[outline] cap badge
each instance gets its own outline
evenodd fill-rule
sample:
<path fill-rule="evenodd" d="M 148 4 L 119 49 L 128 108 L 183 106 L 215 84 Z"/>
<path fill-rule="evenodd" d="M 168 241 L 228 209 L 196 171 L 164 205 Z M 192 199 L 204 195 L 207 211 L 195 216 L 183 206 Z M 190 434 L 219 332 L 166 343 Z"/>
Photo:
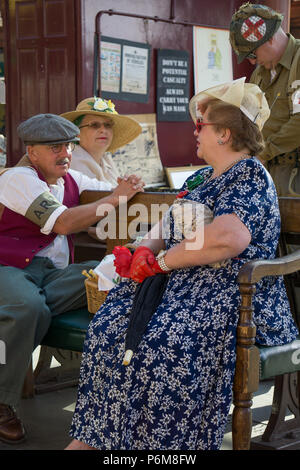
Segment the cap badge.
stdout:
<path fill-rule="evenodd" d="M 241 33 L 244 39 L 251 42 L 256 42 L 262 39 L 264 36 L 266 32 L 266 25 L 265 21 L 261 18 L 257 16 L 251 16 L 244 21 L 241 28 Z"/>

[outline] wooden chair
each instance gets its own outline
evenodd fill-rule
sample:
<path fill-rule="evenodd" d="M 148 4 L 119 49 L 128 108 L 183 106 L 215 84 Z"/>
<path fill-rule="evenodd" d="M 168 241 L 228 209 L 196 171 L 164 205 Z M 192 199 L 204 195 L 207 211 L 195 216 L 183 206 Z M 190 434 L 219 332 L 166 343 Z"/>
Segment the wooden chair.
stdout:
<path fill-rule="evenodd" d="M 298 446 L 300 441 L 298 434 L 300 430 L 299 405 L 300 363 L 300 338 L 289 345 L 270 347 L 255 345 L 255 326 L 252 319 L 252 296 L 255 291 L 255 285 L 262 277 L 270 275 L 287 275 L 300 270 L 300 251 L 287 255 L 287 244 L 293 242 L 300 245 L 300 199 L 294 198 L 281 198 L 280 203 L 282 222 L 282 231 L 279 257 L 274 260 L 252 261 L 244 266 L 239 275 L 241 298 L 240 316 L 237 331 L 237 356 L 234 386 L 234 407 L 232 428 L 233 450 L 244 450 L 252 448 L 293 448 Z M 62 351 L 71 349 L 74 354 L 82 352 L 86 330 L 92 316 L 85 308 L 77 311 L 68 312 L 55 317 L 43 342 L 44 346 L 57 348 Z M 252 416 L 251 411 L 253 393 L 258 389 L 259 380 L 275 377 L 274 398 L 270 420 L 262 438 L 251 441 Z M 174 200 L 174 194 L 162 193 L 146 193 L 136 195 L 128 204 L 128 209 L 133 204 L 142 204 L 148 208 L 148 214 L 150 218 L 152 204 L 162 204 L 165 210 Z M 127 212 L 122 210 L 116 219 L 122 226 L 120 231 L 127 234 L 125 238 L 119 238 L 119 230 L 117 236 L 107 241 L 107 252 L 110 253 L 115 245 L 127 243 L 130 237 L 127 230 L 129 223 L 135 218 L 136 213 L 128 218 L 121 216 Z M 81 198 L 82 205 L 108 195 L 106 192 L 85 191 Z M 295 279 L 287 278 L 287 285 L 291 305 L 294 311 L 295 302 L 291 284 L 295 283 Z M 287 405 L 295 415 L 295 419 L 284 422 L 285 410 Z M 143 220 L 146 224 L 150 220 Z"/>
<path fill-rule="evenodd" d="M 279 198 L 282 224 L 279 251 L 280 257 L 274 260 L 262 260 L 252 261 L 243 266 L 239 274 L 239 280 L 241 296 L 241 302 L 239 322 L 237 330 L 237 354 L 234 387 L 234 406 L 232 426 L 233 450 L 260 449 L 300 449 L 300 336 L 294 341 L 287 345 L 270 347 L 255 345 L 255 338 L 256 330 L 252 317 L 252 297 L 255 292 L 255 284 L 266 276 L 284 275 L 291 307 L 296 321 L 299 327 L 299 314 L 296 310 L 295 287 L 300 285 L 297 272 L 300 268 L 300 249 L 288 255 L 288 244 L 300 245 L 300 199 L 294 198 Z M 253 393 L 258 389 L 259 380 L 275 378 L 272 410 L 267 426 L 263 435 L 251 441 L 252 416 L 251 411 Z M 294 415 L 294 419 L 284 420 L 288 408 Z M 297 273 L 293 277 L 290 273 Z"/>

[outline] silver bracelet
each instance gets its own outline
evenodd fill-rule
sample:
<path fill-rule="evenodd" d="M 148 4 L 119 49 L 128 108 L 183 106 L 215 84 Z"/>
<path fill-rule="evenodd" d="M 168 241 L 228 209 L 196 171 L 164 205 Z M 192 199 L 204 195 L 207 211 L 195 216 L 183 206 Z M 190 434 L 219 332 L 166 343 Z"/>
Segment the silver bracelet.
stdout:
<path fill-rule="evenodd" d="M 157 255 L 156 260 L 159 266 L 162 270 L 162 271 L 167 272 L 171 271 L 171 268 L 168 267 L 165 262 L 165 256 L 167 252 L 167 250 L 163 250 L 165 251 L 162 251 Z"/>

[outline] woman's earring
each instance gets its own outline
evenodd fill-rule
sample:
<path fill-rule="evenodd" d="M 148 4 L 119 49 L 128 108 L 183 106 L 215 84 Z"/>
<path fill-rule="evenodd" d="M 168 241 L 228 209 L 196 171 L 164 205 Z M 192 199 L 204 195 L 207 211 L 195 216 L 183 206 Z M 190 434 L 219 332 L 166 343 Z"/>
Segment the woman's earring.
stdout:
<path fill-rule="evenodd" d="M 224 145 L 225 142 L 222 140 L 220 139 L 216 142 L 220 145 Z"/>

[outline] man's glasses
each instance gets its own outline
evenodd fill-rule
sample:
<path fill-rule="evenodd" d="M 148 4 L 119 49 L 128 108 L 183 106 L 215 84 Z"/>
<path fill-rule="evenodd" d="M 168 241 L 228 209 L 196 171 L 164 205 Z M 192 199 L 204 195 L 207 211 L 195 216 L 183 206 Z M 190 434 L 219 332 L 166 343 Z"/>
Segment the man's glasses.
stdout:
<path fill-rule="evenodd" d="M 208 125 L 213 125 L 216 123 L 210 122 L 209 123 L 201 121 L 202 120 L 198 118 L 196 124 L 196 131 L 199 133 L 201 130 L 203 126 Z"/>
<path fill-rule="evenodd" d="M 70 153 L 75 149 L 75 143 L 73 142 L 68 142 L 70 143 L 60 144 L 55 144 L 51 146 L 48 146 L 53 153 L 58 154 L 63 151 L 64 146 L 69 154 Z"/>
<path fill-rule="evenodd" d="M 81 129 L 85 127 L 88 127 L 93 130 L 99 130 L 102 126 L 106 129 L 110 129 L 113 127 L 113 123 L 109 121 L 104 121 L 106 122 L 92 122 L 88 124 L 80 126 L 78 127 Z"/>
<path fill-rule="evenodd" d="M 256 60 L 257 59 L 257 55 L 253 52 L 249 53 L 246 57 L 248 59 L 252 59 Z"/>

